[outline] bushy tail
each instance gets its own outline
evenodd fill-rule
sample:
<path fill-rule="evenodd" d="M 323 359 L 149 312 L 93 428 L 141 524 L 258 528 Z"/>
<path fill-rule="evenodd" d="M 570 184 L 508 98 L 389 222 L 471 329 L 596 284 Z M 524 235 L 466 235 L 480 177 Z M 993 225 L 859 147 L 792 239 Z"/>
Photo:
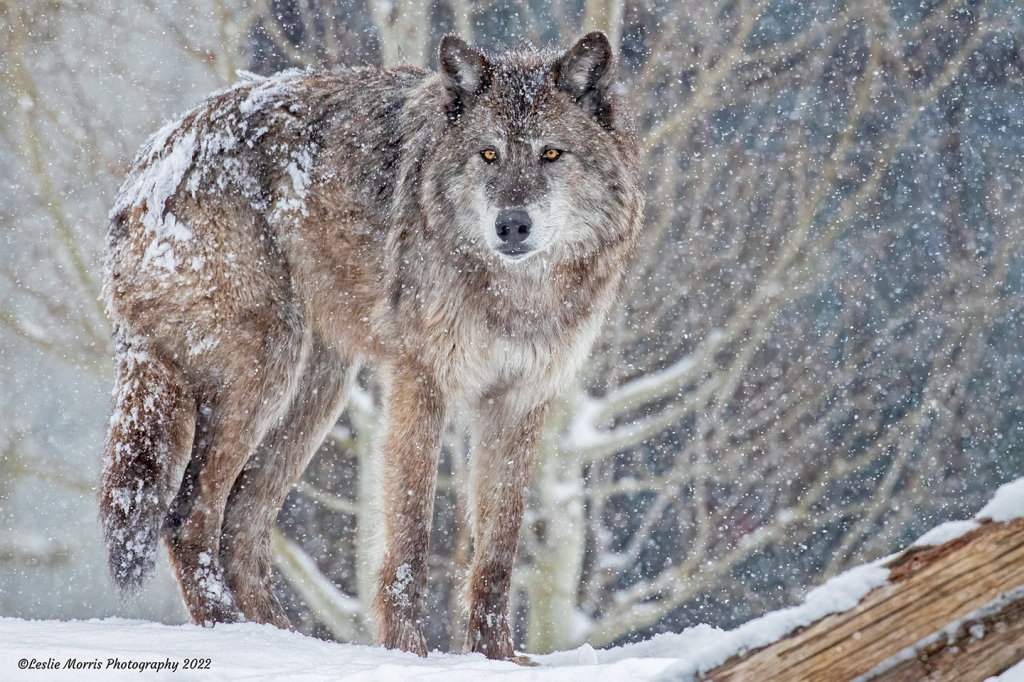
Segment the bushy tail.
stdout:
<path fill-rule="evenodd" d="M 145 341 L 130 339 L 117 341 L 117 373 L 111 417 L 108 423 L 100 491 L 100 516 L 107 548 L 109 568 L 113 579 L 121 590 L 130 591 L 141 586 L 153 569 L 158 536 L 168 504 L 169 476 L 176 462 L 184 461 L 190 449 L 195 420 L 194 406 L 186 393 L 180 370 L 147 351 Z"/>

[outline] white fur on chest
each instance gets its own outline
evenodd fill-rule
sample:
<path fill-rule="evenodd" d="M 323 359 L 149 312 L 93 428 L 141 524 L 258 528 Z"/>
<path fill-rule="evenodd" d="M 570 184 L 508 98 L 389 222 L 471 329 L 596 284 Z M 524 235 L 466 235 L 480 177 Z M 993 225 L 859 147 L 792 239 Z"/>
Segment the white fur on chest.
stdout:
<path fill-rule="evenodd" d="M 538 405 L 553 398 L 570 384 L 585 360 L 600 328 L 600 318 L 593 316 L 562 336 L 539 336 L 520 338 L 483 331 L 480 326 L 464 322 L 460 332 L 450 338 L 464 340 L 451 348 L 447 376 L 449 389 L 458 402 L 470 405 L 493 392 L 505 393 L 517 400 L 531 405 Z"/>

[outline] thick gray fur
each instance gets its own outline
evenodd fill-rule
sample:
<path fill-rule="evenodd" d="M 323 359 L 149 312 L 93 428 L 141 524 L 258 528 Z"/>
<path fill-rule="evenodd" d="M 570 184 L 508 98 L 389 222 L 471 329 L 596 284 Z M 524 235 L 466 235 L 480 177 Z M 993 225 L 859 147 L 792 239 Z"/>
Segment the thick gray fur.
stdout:
<path fill-rule="evenodd" d="M 252 78 L 214 95 L 152 137 L 136 160 L 111 215 L 103 289 L 117 344 L 117 381 L 104 458 L 100 506 L 112 576 L 125 589 L 140 585 L 152 568 L 158 535 L 162 532 L 189 612 L 197 624 L 249 620 L 290 627 L 271 585 L 269 534 L 280 506 L 341 410 L 360 363 L 374 362 L 385 388 L 385 430 L 380 442 L 383 555 L 374 603 L 380 643 L 426 655 L 421 629 L 426 560 L 441 431 L 450 420 L 465 425 L 471 434 L 474 557 L 466 587 L 467 648 L 494 658 L 514 659 L 508 617 L 508 594 L 526 487 L 549 403 L 571 381 L 593 344 L 640 234 L 643 207 L 636 143 L 615 89 L 611 48 L 603 34 L 593 32 L 565 52 L 522 50 L 494 56 L 449 36 L 440 44 L 440 74 L 412 68 L 285 72 L 268 79 Z M 495 226 L 500 212 L 531 218 L 512 248 Z"/>

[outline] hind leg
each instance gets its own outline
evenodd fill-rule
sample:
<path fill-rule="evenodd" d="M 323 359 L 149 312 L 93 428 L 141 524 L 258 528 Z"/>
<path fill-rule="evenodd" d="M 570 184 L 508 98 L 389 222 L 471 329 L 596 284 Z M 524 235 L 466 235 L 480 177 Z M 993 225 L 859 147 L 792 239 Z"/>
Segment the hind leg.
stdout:
<path fill-rule="evenodd" d="M 229 366 L 232 374 L 212 391 L 200 408 L 198 431 L 192 455 L 177 495 L 166 518 L 164 529 L 172 565 L 192 621 L 198 624 L 244 621 L 244 615 L 232 596 L 220 560 L 220 539 L 225 507 L 232 487 L 247 461 L 271 426 L 281 418 L 294 392 L 307 345 L 291 330 L 274 329 L 244 333 L 241 329 L 232 334 L 230 352 L 219 366 Z M 223 340 L 217 349 L 229 352 Z"/>
<path fill-rule="evenodd" d="M 268 433 L 235 482 L 227 504 L 222 534 L 220 555 L 227 581 L 237 605 L 249 621 L 271 623 L 282 628 L 291 628 L 290 623 L 275 594 L 271 578 L 271 557 L 270 534 L 285 498 L 301 475 L 329 430 L 340 416 L 355 368 L 348 370 L 338 352 L 314 341 L 300 384 L 284 419 Z"/>
<path fill-rule="evenodd" d="M 171 492 L 169 486 L 170 472 L 185 462 L 192 442 L 194 422 L 194 404 L 181 372 L 175 363 L 168 361 L 145 338 L 126 335 L 119 329 L 117 335 L 117 360 L 114 399 L 105 442 L 104 463 L 100 489 L 100 514 L 107 546 L 110 573 L 117 585 L 126 590 L 138 588 L 153 569 L 158 533 Z"/>

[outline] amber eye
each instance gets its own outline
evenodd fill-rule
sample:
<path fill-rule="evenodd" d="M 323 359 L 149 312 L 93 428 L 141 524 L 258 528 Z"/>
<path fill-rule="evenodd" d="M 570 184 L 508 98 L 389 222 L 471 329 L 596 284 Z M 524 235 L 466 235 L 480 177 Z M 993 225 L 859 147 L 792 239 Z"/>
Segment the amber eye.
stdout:
<path fill-rule="evenodd" d="M 489 163 L 494 162 L 497 158 L 497 152 L 493 149 L 488 148 L 481 152 L 481 156 Z"/>
<path fill-rule="evenodd" d="M 553 161 L 559 158 L 562 152 L 556 149 L 549 149 L 543 153 L 543 158 L 548 161 Z"/>

